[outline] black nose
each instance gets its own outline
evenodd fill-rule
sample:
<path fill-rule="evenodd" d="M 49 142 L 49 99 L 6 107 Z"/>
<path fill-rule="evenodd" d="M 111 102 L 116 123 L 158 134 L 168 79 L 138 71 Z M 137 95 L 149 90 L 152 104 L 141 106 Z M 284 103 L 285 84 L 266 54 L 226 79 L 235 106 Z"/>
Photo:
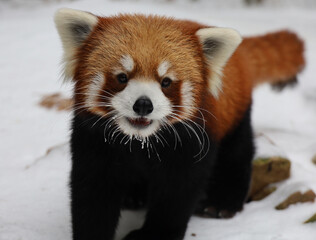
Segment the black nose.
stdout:
<path fill-rule="evenodd" d="M 138 98 L 134 104 L 133 106 L 133 110 L 139 115 L 144 116 L 150 114 L 153 110 L 153 106 L 151 101 L 148 97 L 144 96 L 143 96 L 139 98 Z"/>

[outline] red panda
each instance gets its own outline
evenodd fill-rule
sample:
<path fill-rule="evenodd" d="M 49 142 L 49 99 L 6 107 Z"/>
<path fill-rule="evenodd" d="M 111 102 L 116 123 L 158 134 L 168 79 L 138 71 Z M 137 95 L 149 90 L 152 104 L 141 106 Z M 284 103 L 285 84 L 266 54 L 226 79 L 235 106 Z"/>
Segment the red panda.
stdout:
<path fill-rule="evenodd" d="M 87 12 L 62 8 L 56 13 L 55 22 L 64 48 L 64 76 L 74 82 L 74 101 L 71 142 L 72 161 L 71 184 L 71 204 L 73 239 L 113 239 L 121 207 L 135 208 L 147 206 L 146 220 L 142 228 L 131 232 L 123 239 L 128 240 L 152 239 L 177 240 L 183 239 L 190 216 L 194 213 L 205 217 L 228 218 L 241 210 L 248 193 L 254 148 L 250 116 L 252 90 L 258 85 L 266 82 L 280 86 L 290 83 L 304 67 L 303 42 L 292 32 L 282 31 L 261 36 L 242 38 L 235 29 L 210 27 L 195 22 L 157 16 L 131 15 L 120 15 L 112 17 L 99 17 Z"/>

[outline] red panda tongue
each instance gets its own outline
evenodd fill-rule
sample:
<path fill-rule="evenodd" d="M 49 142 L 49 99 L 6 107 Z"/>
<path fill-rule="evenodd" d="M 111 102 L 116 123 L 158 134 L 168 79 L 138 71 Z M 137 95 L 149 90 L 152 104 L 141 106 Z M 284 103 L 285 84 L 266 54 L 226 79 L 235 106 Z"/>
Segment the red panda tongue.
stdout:
<path fill-rule="evenodd" d="M 130 123 L 134 125 L 143 127 L 148 126 L 151 122 L 152 121 L 146 118 L 140 117 L 142 118 L 138 118 L 132 119 L 130 118 L 128 119 Z"/>

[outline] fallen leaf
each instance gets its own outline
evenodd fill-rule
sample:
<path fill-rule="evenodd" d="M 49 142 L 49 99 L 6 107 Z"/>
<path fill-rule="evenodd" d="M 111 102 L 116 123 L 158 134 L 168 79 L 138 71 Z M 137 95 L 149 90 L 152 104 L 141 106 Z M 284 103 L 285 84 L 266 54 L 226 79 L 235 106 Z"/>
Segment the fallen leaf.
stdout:
<path fill-rule="evenodd" d="M 316 153 L 312 159 L 312 161 L 316 166 Z"/>
<path fill-rule="evenodd" d="M 313 216 L 304 222 L 306 224 L 307 223 L 311 223 L 316 222 L 316 212 Z"/>
<path fill-rule="evenodd" d="M 289 207 L 290 205 L 298 203 L 310 202 L 314 202 L 314 201 L 316 197 L 315 193 L 311 190 L 307 190 L 303 195 L 301 192 L 296 192 L 292 194 L 285 200 L 275 207 L 275 209 L 279 210 L 283 210 Z"/>
<path fill-rule="evenodd" d="M 73 100 L 70 98 L 66 98 L 60 95 L 62 94 L 58 93 L 53 93 L 55 94 L 51 94 L 43 96 L 40 102 L 39 101 L 39 105 L 45 108 L 50 109 L 55 108 L 59 111 L 61 111 L 66 110 L 66 111 L 71 109 L 73 105 Z"/>

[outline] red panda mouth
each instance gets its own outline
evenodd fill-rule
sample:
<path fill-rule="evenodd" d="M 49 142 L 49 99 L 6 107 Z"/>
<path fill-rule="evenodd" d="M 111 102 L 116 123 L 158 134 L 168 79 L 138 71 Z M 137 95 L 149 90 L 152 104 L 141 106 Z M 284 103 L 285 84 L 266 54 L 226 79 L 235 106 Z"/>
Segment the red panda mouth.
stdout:
<path fill-rule="evenodd" d="M 138 118 L 131 119 L 133 118 L 127 118 L 130 124 L 134 126 L 134 127 L 143 128 L 149 126 L 152 122 L 152 120 L 142 117 Z"/>

